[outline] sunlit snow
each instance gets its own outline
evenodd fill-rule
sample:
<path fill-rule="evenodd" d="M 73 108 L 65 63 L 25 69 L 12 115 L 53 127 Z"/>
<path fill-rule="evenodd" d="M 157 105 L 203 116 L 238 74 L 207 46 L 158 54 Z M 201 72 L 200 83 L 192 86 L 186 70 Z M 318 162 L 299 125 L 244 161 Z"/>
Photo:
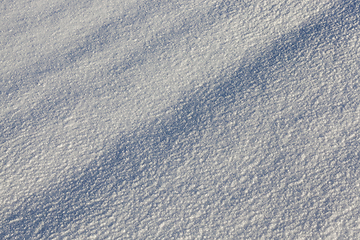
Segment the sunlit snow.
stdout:
<path fill-rule="evenodd" d="M 0 2 L 0 239 L 360 239 L 360 28 L 360 2 L 356 0 L 342 1 L 309 0 L 209 1 L 82 0 L 78 1 L 23 0 Z"/>

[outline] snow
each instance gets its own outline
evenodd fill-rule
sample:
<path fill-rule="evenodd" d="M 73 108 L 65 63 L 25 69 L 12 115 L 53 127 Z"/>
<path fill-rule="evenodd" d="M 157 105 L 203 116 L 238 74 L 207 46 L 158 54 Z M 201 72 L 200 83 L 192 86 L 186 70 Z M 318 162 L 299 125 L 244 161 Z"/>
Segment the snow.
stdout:
<path fill-rule="evenodd" d="M 360 137 L 359 38 L 360 3 L 356 1 L 230 1 L 42 1 L 7 1 L 0 4 L 1 31 L 0 68 L 0 164 L 0 239 L 357 239 L 360 235 L 360 168 L 359 141 Z"/>

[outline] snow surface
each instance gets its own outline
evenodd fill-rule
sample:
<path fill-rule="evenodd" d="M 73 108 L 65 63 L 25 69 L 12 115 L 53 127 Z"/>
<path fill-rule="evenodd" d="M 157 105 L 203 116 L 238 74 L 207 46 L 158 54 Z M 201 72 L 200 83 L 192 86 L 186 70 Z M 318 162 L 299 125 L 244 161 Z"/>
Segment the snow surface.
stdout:
<path fill-rule="evenodd" d="M 0 239 L 360 239 L 360 82 L 359 78 L 360 40 L 360 1 L 291 0 L 195 1 L 97 0 L 62 1 L 46 0 L 10 0 L 0 2 L 0 164 Z"/>

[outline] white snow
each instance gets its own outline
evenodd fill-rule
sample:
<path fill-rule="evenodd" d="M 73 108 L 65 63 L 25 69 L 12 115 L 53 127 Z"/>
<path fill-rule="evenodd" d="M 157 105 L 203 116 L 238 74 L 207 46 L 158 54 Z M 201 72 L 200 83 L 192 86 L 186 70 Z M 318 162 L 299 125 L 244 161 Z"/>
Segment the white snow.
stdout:
<path fill-rule="evenodd" d="M 0 104 L 0 239 L 357 239 L 360 235 L 360 157 L 359 153 L 360 125 L 359 37 L 360 5 L 359 1 L 287 1 L 283 0 L 241 1 L 36 1 L 7 1 L 0 4 Z"/>

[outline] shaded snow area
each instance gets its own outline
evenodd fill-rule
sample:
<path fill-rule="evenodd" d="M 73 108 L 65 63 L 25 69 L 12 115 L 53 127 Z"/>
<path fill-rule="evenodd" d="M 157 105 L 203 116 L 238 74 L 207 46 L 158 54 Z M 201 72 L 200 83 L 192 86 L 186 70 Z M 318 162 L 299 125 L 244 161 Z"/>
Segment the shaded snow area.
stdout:
<path fill-rule="evenodd" d="M 0 239 L 337 239 L 360 239 L 360 1 L 290 0 L 193 0 L 129 0 L 125 1 L 107 0 L 4 0 L 0 5 Z"/>

